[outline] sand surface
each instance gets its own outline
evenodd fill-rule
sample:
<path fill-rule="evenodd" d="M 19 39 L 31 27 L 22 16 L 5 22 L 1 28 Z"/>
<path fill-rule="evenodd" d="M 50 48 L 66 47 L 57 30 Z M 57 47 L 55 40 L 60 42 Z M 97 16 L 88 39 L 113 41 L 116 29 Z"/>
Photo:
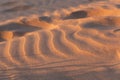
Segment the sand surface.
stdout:
<path fill-rule="evenodd" d="M 1 0 L 0 3 L 0 80 L 120 80 L 120 0 Z"/>

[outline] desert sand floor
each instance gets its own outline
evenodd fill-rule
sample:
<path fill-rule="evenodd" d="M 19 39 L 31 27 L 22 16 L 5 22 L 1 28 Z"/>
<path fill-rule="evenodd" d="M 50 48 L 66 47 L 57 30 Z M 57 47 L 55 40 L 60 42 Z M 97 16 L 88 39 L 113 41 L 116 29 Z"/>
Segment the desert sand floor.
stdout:
<path fill-rule="evenodd" d="M 72 0 L 23 0 L 19 1 L 15 0 L 5 0 L 0 2 L 0 62 L 0 80 L 120 80 L 120 1 L 118 0 Z"/>

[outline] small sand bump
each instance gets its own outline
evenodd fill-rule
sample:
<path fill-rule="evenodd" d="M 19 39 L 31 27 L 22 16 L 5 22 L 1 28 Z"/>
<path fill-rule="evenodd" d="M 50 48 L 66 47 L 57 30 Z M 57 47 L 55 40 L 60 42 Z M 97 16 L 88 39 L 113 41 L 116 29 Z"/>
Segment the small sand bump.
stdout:
<path fill-rule="evenodd" d="M 11 31 L 0 31 L 0 38 L 5 40 L 9 40 L 13 39 L 13 32 Z"/>
<path fill-rule="evenodd" d="M 19 23 L 15 22 L 17 23 L 14 22 L 10 22 L 12 23 L 5 24 L 0 26 L 0 31 L 1 39 L 4 40 L 9 40 L 14 38 L 12 37 L 19 37 L 23 36 L 28 33 L 30 33 L 34 31 L 40 30 L 41 28 L 36 27 L 24 24 Z"/>
<path fill-rule="evenodd" d="M 20 21 L 23 23 L 23 24 L 36 27 L 42 29 L 52 29 L 56 27 L 58 27 L 52 24 L 52 19 L 50 17 L 44 16 L 43 17 L 39 17 L 31 19 L 27 18 L 26 18 Z"/>
<path fill-rule="evenodd" d="M 87 12 L 88 12 L 88 16 L 92 17 L 97 16 L 105 16 L 111 13 L 110 10 L 101 8 L 91 8 L 93 9 L 88 9 Z"/>
<path fill-rule="evenodd" d="M 89 8 L 91 9 L 86 9 L 87 12 L 89 17 L 98 17 L 102 16 L 100 17 L 109 16 L 114 16 L 118 15 L 119 17 L 120 11 L 120 10 L 116 9 L 112 9 L 98 8 Z"/>
<path fill-rule="evenodd" d="M 119 8 L 120 8 L 120 4 L 117 4 L 116 7 Z"/>
<path fill-rule="evenodd" d="M 111 30 L 120 26 L 120 17 L 114 16 L 109 16 L 107 17 L 102 17 L 97 19 L 97 18 L 92 21 L 89 21 L 84 24 L 83 23 L 84 28 L 89 28 L 101 30 Z"/>
<path fill-rule="evenodd" d="M 94 21 L 92 21 L 84 24 L 83 23 L 83 27 L 86 28 L 92 29 L 103 30 L 107 30 L 112 28 L 103 24 L 99 24 L 101 23 Z"/>
<path fill-rule="evenodd" d="M 20 23 L 25 24 L 27 24 L 27 19 L 25 18 L 21 20 L 20 19 Z"/>
<path fill-rule="evenodd" d="M 98 20 L 100 23 L 106 25 L 111 26 L 115 26 L 115 27 L 120 25 L 120 17 L 114 16 L 107 16 L 109 17 L 105 17 Z"/>
<path fill-rule="evenodd" d="M 109 6 L 105 5 L 103 5 L 102 8 L 106 9 L 110 9 Z"/>
<path fill-rule="evenodd" d="M 40 28 L 33 26 L 23 24 L 14 22 L 13 22 L 3 25 L 0 26 L 0 31 L 8 31 L 21 32 L 30 32 L 35 31 L 40 29 Z"/>
<path fill-rule="evenodd" d="M 116 32 L 114 33 L 119 32 L 120 32 L 120 29 L 116 29 L 112 32 Z"/>
<path fill-rule="evenodd" d="M 48 16 L 43 16 L 39 17 L 39 19 L 40 21 L 44 21 L 50 23 L 52 22 L 52 18 Z"/>
<path fill-rule="evenodd" d="M 100 17 L 111 16 L 115 16 L 120 14 L 120 10 L 116 9 L 112 10 L 107 8 L 87 8 L 87 9 L 75 11 L 70 13 L 68 16 L 64 17 L 64 20 L 71 19 L 77 19 L 91 17 Z M 106 7 L 106 6 L 105 5 L 105 7 Z"/>
<path fill-rule="evenodd" d="M 68 19 L 75 19 L 86 18 L 87 16 L 87 12 L 84 10 L 79 10 L 81 11 L 77 11 L 73 12 L 69 15 L 64 18 L 65 20 Z"/>
<path fill-rule="evenodd" d="M 14 32 L 14 36 L 16 37 L 20 37 L 25 35 L 26 34 L 28 33 L 26 32 Z"/>
<path fill-rule="evenodd" d="M 20 37 L 25 35 L 27 32 L 19 32 L 7 31 L 0 31 L 0 38 L 2 41 L 7 40 L 7 41 L 12 39 L 16 37 Z"/>

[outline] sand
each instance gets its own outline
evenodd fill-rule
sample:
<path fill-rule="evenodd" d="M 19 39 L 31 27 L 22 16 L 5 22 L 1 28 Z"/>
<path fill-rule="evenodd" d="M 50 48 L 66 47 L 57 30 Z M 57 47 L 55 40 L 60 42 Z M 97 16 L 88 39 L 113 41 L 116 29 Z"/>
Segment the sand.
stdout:
<path fill-rule="evenodd" d="M 0 23 L 0 80 L 119 80 L 120 78 L 120 64 L 119 66 L 120 60 L 120 22 L 120 0 L 34 0 L 36 1 L 30 0 L 23 0 L 19 1 L 15 0 L 5 0 L 0 2 L 0 18 L 1 16 Z"/>

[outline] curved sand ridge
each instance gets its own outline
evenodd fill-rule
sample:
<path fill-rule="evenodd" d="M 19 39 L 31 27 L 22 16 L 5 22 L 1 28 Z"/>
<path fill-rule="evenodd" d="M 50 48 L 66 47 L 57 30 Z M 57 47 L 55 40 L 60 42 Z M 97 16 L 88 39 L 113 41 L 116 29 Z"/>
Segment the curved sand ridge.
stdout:
<path fill-rule="evenodd" d="M 1 71 L 6 74 L 2 75 L 0 72 L 0 79 L 4 79 L 8 80 L 9 78 L 17 80 L 21 79 L 25 80 L 25 76 L 29 77 L 32 76 L 30 80 L 34 79 L 38 79 L 49 80 L 44 76 L 47 75 L 51 77 L 48 79 L 58 79 L 60 76 L 60 79 L 67 79 L 71 80 L 71 79 L 75 80 L 80 79 L 87 80 L 88 78 L 92 79 L 99 79 L 100 76 L 102 76 L 101 79 L 115 79 L 113 78 L 119 79 L 119 72 L 117 75 L 116 71 L 119 65 L 118 63 L 120 59 L 120 49 L 119 47 L 120 43 L 119 38 L 120 40 L 120 19 L 119 15 L 120 11 L 116 9 L 114 10 L 109 10 L 101 8 L 96 8 L 94 9 L 88 9 L 72 12 L 68 15 L 66 15 L 63 20 L 63 18 L 57 19 L 47 16 L 39 17 L 25 18 L 21 20 L 15 21 L 10 22 L 6 24 L 0 26 L 0 36 L 1 40 L 0 47 L 0 63 L 1 61 L 0 67 Z M 113 77 L 108 78 L 108 75 L 112 75 L 114 73 Z M 36 71 L 32 73 L 32 70 Z M 110 69 L 110 73 L 108 73 L 109 71 Z M 87 75 L 88 77 L 87 79 L 86 77 Z M 94 76 L 90 75 L 93 74 Z"/>

